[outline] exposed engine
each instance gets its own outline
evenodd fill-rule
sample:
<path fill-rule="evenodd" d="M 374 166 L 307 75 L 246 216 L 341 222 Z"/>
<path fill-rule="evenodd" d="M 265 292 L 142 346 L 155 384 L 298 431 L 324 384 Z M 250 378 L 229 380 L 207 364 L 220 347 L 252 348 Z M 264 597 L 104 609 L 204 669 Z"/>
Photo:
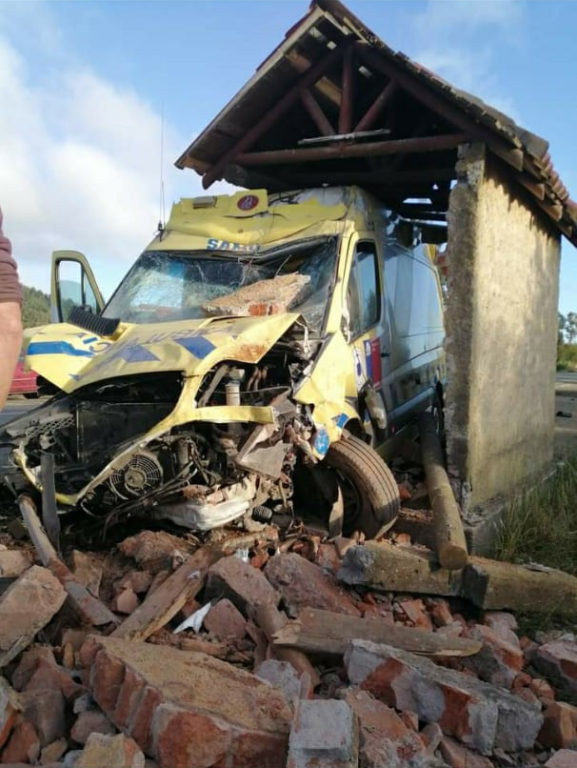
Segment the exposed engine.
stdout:
<path fill-rule="evenodd" d="M 71 395 L 58 395 L 45 405 L 8 425 L 7 432 L 16 447 L 16 458 L 39 480 L 42 454 L 48 452 L 54 455 L 56 493 L 78 498 L 75 506 L 94 516 L 104 516 L 112 523 L 133 515 L 169 519 L 178 524 L 201 530 L 224 524 L 251 510 L 265 520 L 275 512 L 289 512 L 293 495 L 292 480 L 296 463 L 307 458 L 313 426 L 306 408 L 292 401 L 291 394 L 309 359 L 292 340 L 291 344 L 280 342 L 255 365 L 231 361 L 219 364 L 206 374 L 196 396 L 196 409 L 214 406 L 274 407 L 275 423 L 197 421 L 173 427 L 160 423 L 172 413 L 182 393 L 183 379 L 179 373 L 145 375 L 104 381 L 79 389 Z M 158 424 L 158 434 L 138 442 Z"/>

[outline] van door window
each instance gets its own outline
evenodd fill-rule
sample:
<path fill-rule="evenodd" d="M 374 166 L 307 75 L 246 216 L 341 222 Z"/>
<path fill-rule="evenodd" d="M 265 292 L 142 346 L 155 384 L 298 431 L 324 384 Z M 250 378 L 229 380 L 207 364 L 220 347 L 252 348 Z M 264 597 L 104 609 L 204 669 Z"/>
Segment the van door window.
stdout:
<path fill-rule="evenodd" d="M 377 324 L 380 314 L 380 297 L 376 245 L 368 240 L 357 243 L 354 261 L 351 272 L 348 290 L 348 301 L 351 336 L 355 338 Z"/>

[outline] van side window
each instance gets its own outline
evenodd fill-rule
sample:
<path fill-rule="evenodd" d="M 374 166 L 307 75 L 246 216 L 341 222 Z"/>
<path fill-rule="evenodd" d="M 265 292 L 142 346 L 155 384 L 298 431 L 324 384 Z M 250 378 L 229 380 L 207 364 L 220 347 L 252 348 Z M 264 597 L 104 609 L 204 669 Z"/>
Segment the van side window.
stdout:
<path fill-rule="evenodd" d="M 348 287 L 348 303 L 350 318 L 350 330 L 353 338 L 365 332 L 378 322 L 380 314 L 380 303 L 379 278 L 376 247 L 374 243 L 369 241 L 364 241 L 357 244 Z"/>

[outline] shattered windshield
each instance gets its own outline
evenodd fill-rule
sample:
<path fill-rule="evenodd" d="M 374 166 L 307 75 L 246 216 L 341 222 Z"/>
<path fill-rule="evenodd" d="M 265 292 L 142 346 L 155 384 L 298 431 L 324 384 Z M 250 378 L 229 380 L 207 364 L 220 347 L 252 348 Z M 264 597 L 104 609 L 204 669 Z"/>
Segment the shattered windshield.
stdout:
<path fill-rule="evenodd" d="M 312 330 L 321 331 L 332 287 L 339 241 L 334 237 L 296 242 L 269 250 L 243 254 L 212 251 L 147 251 L 142 254 L 121 283 L 103 312 L 103 316 L 133 323 L 165 322 L 225 315 L 263 315 L 294 311 L 303 315 Z"/>

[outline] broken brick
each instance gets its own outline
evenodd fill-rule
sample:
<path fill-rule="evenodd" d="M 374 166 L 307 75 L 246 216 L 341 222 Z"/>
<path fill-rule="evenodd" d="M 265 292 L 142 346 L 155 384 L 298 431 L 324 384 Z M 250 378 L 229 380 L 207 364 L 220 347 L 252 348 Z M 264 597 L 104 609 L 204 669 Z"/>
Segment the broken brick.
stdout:
<path fill-rule="evenodd" d="M 494 765 L 492 761 L 470 750 L 447 736 L 443 736 L 439 745 L 439 748 L 443 758 L 451 768 L 493 768 Z"/>
<path fill-rule="evenodd" d="M 484 614 L 483 623 L 488 626 L 505 641 L 513 645 L 520 647 L 520 642 L 518 636 L 514 633 L 517 628 L 517 623 L 515 617 L 510 613 L 498 611 L 489 611 Z"/>
<path fill-rule="evenodd" d="M 0 679 L 0 749 L 5 744 L 15 722 L 16 718 L 22 707 L 20 699 L 18 695 L 1 676 Z"/>
<path fill-rule="evenodd" d="M 150 644 L 111 638 L 97 637 L 97 650 L 87 657 L 92 657 L 90 677 L 95 700 L 115 724 L 120 727 L 139 744 L 140 748 L 158 761 L 160 768 L 173 768 L 180 765 L 195 768 L 216 764 L 221 759 L 241 768 L 245 767 L 274 768 L 283 764 L 292 714 L 287 702 L 279 692 L 245 671 L 200 653 L 163 647 L 159 664 L 159 648 Z"/>
<path fill-rule="evenodd" d="M 80 713 L 70 732 L 71 738 L 76 742 L 83 745 L 87 742 L 88 738 L 91 733 L 98 733 L 106 735 L 116 734 L 116 730 L 105 714 L 97 710 L 90 710 Z"/>
<path fill-rule="evenodd" d="M 239 640 L 245 636 L 247 621 L 230 600 L 226 598 L 217 602 L 209 611 L 204 620 L 204 625 L 206 629 L 220 639 Z"/>
<path fill-rule="evenodd" d="M 406 725 L 401 716 L 392 709 L 365 691 L 358 689 L 349 689 L 346 694 L 345 699 L 359 720 L 361 751 L 361 761 L 370 765 L 378 766 L 382 752 L 383 742 L 387 743 L 387 753 L 393 755 L 393 759 L 409 762 L 417 755 L 424 753 L 424 743 L 412 727 Z"/>
<path fill-rule="evenodd" d="M 90 734 L 82 753 L 74 764 L 74 768 L 145 768 L 145 757 L 134 740 L 123 735 L 109 736 L 98 733 Z"/>
<path fill-rule="evenodd" d="M 544 711 L 544 722 L 538 736 L 538 740 L 543 746 L 557 748 L 577 747 L 577 708 L 565 702 L 551 702 Z"/>
<path fill-rule="evenodd" d="M 335 579 L 331 577 L 315 564 L 294 553 L 276 554 L 269 560 L 264 571 L 265 575 L 270 582 L 280 593 L 284 601 L 294 611 L 306 607 L 310 607 L 328 610 L 340 613 L 359 616 L 360 612 L 354 603 L 350 595 L 337 585 Z"/>
<path fill-rule="evenodd" d="M 577 764 L 577 751 L 566 749 L 561 749 L 554 754 L 545 764 L 544 768 L 574 768 Z"/>
<path fill-rule="evenodd" d="M 476 624 L 465 633 L 470 637 L 481 641 L 483 645 L 480 651 L 476 654 L 463 660 L 463 664 L 466 668 L 471 669 L 483 680 L 510 689 L 514 680 L 523 667 L 524 660 L 522 651 L 519 647 L 506 641 L 489 626 Z"/>
<path fill-rule="evenodd" d="M 27 683 L 21 695 L 25 718 L 32 723 L 43 747 L 64 736 L 66 732 L 65 709 L 65 701 L 60 682 L 60 672 L 57 666 L 53 666 L 45 662 L 41 662 Z"/>
<path fill-rule="evenodd" d="M 443 736 L 443 733 L 440 727 L 437 723 L 429 723 L 420 732 L 419 736 L 429 754 L 434 754 L 438 747 Z"/>
<path fill-rule="evenodd" d="M 368 691 L 388 705 L 398 709 L 415 711 L 421 721 L 438 722 L 446 735 L 452 735 L 483 753 L 488 755 L 496 746 L 510 751 L 531 748 L 543 721 L 539 710 L 504 690 L 457 671 L 441 667 L 429 660 L 405 651 L 364 641 L 354 641 L 344 656 L 350 681 Z"/>
<path fill-rule="evenodd" d="M 358 768 L 358 746 L 359 742 L 358 721 L 352 709 L 346 702 L 337 700 L 304 700 L 300 703 L 290 735 L 287 768 Z"/>
<path fill-rule="evenodd" d="M 68 751 L 68 743 L 66 738 L 62 737 L 46 746 L 41 750 L 40 759 L 40 764 L 45 765 L 58 762 L 63 755 Z"/>
<path fill-rule="evenodd" d="M 560 640 L 547 643 L 537 648 L 532 660 L 533 665 L 554 685 L 558 692 L 569 700 L 577 704 L 577 643 Z"/>
<path fill-rule="evenodd" d="M 12 684 L 16 690 L 23 690 L 41 663 L 53 667 L 57 667 L 56 661 L 53 650 L 49 646 L 34 645 L 23 653 L 19 663 L 12 676 Z"/>
<path fill-rule="evenodd" d="M 37 632 L 45 626 L 60 609 L 65 601 L 67 595 L 61 584 L 48 569 L 34 565 L 24 572 L 0 597 L 0 666 L 4 666 L 30 644 Z"/>
<path fill-rule="evenodd" d="M 248 606 L 254 606 L 259 603 L 270 603 L 276 605 L 278 601 L 278 595 L 261 571 L 253 568 L 236 556 L 232 555 L 221 559 L 209 568 L 205 592 L 207 599 L 226 596 L 239 610 L 246 612 Z"/>
<path fill-rule="evenodd" d="M 548 703 L 555 700 L 555 692 L 552 686 L 546 681 L 540 678 L 531 679 L 530 688 L 542 703 Z"/>
<path fill-rule="evenodd" d="M 164 570 L 172 571 L 173 554 L 180 551 L 185 557 L 191 554 L 195 550 L 196 546 L 184 539 L 163 531 L 142 531 L 137 534 L 126 539 L 118 545 L 119 550 L 125 555 L 134 559 L 143 569 L 155 575 Z"/>
<path fill-rule="evenodd" d="M 289 703 L 294 705 L 295 701 L 300 698 L 301 690 L 301 678 L 293 666 L 288 662 L 275 659 L 269 659 L 264 661 L 255 668 L 255 675 L 260 679 L 269 683 L 274 687 L 282 692 L 285 698 Z"/>
<path fill-rule="evenodd" d="M 0 551 L 0 577 L 5 578 L 17 578 L 33 564 L 34 560 L 33 554 L 30 551 L 21 549 L 15 550 L 4 550 Z"/>
<path fill-rule="evenodd" d="M 334 544 L 332 543 L 321 543 L 316 554 L 315 562 L 323 571 L 336 576 L 341 564 L 341 560 Z"/>
<path fill-rule="evenodd" d="M 0 763 L 4 764 L 9 763 L 36 763 L 41 751 L 41 746 L 40 741 L 33 725 L 28 721 L 24 719 L 20 719 L 15 726 L 7 744 L 0 756 Z"/>
<path fill-rule="evenodd" d="M 97 554 L 83 552 L 78 550 L 73 550 L 71 554 L 71 569 L 77 582 L 86 588 L 95 598 L 99 598 L 100 585 L 102 580 L 103 570 L 103 558 Z"/>
<path fill-rule="evenodd" d="M 125 588 L 120 593 L 115 596 L 113 603 L 113 610 L 119 613 L 130 615 L 138 606 L 139 602 L 137 595 L 131 588 Z"/>
<path fill-rule="evenodd" d="M 427 606 L 432 619 L 436 627 L 443 627 L 453 623 L 453 617 L 448 602 L 441 598 L 437 599 L 429 599 L 427 602 Z"/>
<path fill-rule="evenodd" d="M 119 591 L 129 588 L 136 594 L 142 594 L 147 592 L 152 584 L 153 578 L 151 572 L 140 570 L 130 570 L 117 584 Z"/>
<path fill-rule="evenodd" d="M 423 601 L 420 599 L 409 599 L 398 602 L 405 614 L 414 626 L 421 629 L 432 631 L 433 629 L 433 625 L 431 619 L 426 611 Z"/>

